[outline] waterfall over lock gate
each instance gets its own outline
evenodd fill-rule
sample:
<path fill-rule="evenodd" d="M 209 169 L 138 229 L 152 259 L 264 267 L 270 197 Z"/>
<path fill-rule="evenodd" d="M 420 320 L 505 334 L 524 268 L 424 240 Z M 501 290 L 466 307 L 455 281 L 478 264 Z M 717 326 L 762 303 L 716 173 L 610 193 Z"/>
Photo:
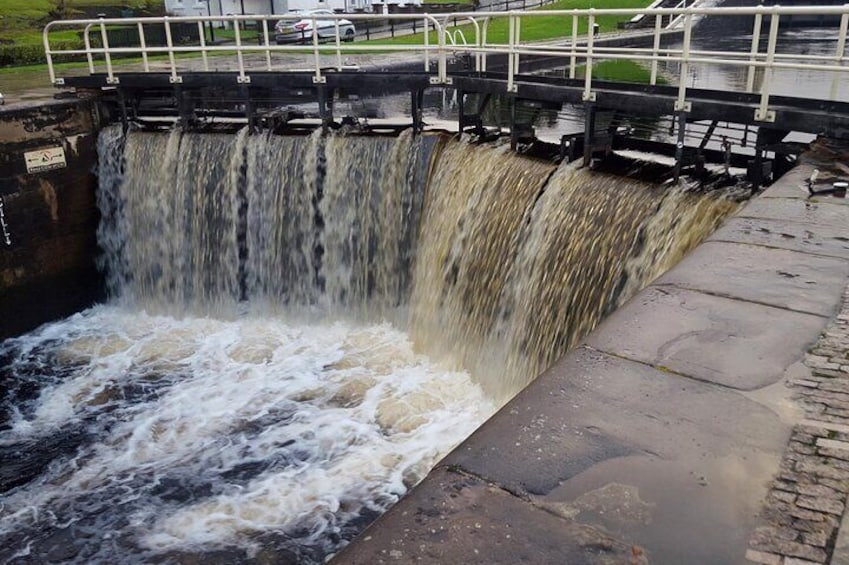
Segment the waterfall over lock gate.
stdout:
<path fill-rule="evenodd" d="M 470 370 L 499 399 L 508 398 L 587 334 L 607 314 L 682 257 L 736 208 L 736 202 L 721 192 L 703 193 L 687 186 L 667 187 L 523 158 L 501 147 L 478 146 L 435 136 L 413 136 L 409 130 L 396 138 L 316 133 L 307 137 L 257 136 L 184 133 L 159 134 L 131 133 L 125 145 L 123 183 L 101 178 L 102 190 L 119 192 L 108 199 L 124 203 L 121 218 L 103 238 L 121 243 L 107 253 L 114 293 L 146 307 L 221 314 L 222 305 L 234 306 L 240 299 L 264 311 L 280 309 L 323 317 L 352 317 L 363 320 L 389 320 L 409 330 L 419 349 Z M 163 163 L 152 183 L 147 169 L 151 161 Z"/>
<path fill-rule="evenodd" d="M 725 193 L 654 185 L 522 157 L 502 146 L 478 145 L 438 135 L 365 136 L 342 132 L 301 136 L 123 131 L 113 127 L 101 133 L 98 198 L 103 217 L 98 233 L 111 301 L 0 345 L 8 392 L 0 406 L 0 453 L 18 460 L 10 475 L 1 474 L 0 557 L 38 561 L 61 553 L 69 562 L 238 561 L 251 557 L 320 564 L 390 505 L 500 405 L 576 343 L 606 315 L 698 244 L 738 204 Z"/>

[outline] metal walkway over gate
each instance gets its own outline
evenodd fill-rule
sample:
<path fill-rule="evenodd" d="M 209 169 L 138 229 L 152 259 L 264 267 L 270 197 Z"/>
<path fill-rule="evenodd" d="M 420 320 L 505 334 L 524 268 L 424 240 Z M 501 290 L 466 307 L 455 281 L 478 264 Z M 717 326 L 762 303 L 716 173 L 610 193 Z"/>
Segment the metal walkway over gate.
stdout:
<path fill-rule="evenodd" d="M 419 128 L 422 93 L 429 88 L 454 88 L 460 93 L 460 127 L 480 126 L 480 116 L 490 95 L 541 105 L 579 104 L 586 109 L 585 160 L 596 144 L 595 112 L 603 109 L 638 116 L 672 116 L 678 130 L 679 161 L 687 123 L 719 120 L 758 127 L 758 148 L 778 144 L 787 132 L 795 131 L 849 138 L 849 99 L 842 99 L 847 80 L 846 51 L 849 6 L 742 7 L 680 7 L 673 8 L 510 11 L 439 14 L 358 14 L 307 16 L 309 24 L 294 44 L 277 44 L 287 38 L 275 28 L 282 16 L 173 17 L 70 20 L 50 22 L 42 34 L 51 80 L 55 85 L 116 91 L 130 119 L 144 113 L 144 98 L 173 99 L 173 112 L 184 117 L 227 112 L 245 115 L 249 121 L 280 114 L 284 101 L 314 99 L 324 120 L 332 120 L 332 101 L 338 92 L 374 95 L 404 91 L 411 92 L 413 125 Z M 694 28 L 707 19 L 743 28 L 750 41 L 742 50 L 706 50 L 693 44 Z M 829 46 L 814 53 L 784 41 L 783 26 L 801 19 L 831 28 L 823 39 Z M 827 73 L 831 82 L 830 93 L 780 92 L 774 83 L 776 73 Z M 601 61 L 635 61 L 647 71 L 647 85 L 597 80 L 597 66 Z M 737 68 L 746 79 L 732 89 L 693 88 L 690 78 L 694 68 Z M 364 42 L 343 33 L 351 27 L 376 20 L 390 23 L 391 34 Z M 562 38 L 529 42 L 522 32 L 554 17 L 562 24 Z M 89 74 L 60 77 L 57 63 L 77 59 L 85 62 Z M 211 42 L 211 30 L 224 28 L 232 39 L 229 43 Z M 616 22 L 643 21 L 640 30 L 615 31 Z M 82 46 L 56 41 L 70 30 L 78 32 Z M 367 56 L 373 64 L 353 66 L 348 59 Z M 469 109 L 466 100 L 473 94 L 478 106 Z M 540 75 L 541 68 L 560 70 Z"/>

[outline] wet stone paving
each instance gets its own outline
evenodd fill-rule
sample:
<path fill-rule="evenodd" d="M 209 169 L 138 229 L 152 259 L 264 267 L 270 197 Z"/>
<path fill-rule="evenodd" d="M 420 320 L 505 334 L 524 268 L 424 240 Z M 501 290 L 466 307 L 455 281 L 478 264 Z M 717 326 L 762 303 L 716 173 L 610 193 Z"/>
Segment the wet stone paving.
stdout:
<path fill-rule="evenodd" d="M 844 293 L 842 311 L 826 328 L 806 355 L 805 364 L 811 373 L 808 377 L 789 380 L 794 398 L 804 410 L 804 419 L 795 426 L 762 510 L 762 518 L 767 525 L 758 528 L 751 536 L 746 557 L 751 562 L 770 565 L 849 564 L 849 516 L 845 515 L 849 494 L 849 287 Z"/>

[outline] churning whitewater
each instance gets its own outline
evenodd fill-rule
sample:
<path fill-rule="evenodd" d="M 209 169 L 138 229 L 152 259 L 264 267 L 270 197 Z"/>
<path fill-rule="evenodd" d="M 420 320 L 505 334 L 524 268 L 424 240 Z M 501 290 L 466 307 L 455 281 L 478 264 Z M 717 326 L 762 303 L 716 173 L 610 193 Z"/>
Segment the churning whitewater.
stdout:
<path fill-rule="evenodd" d="M 0 415 L 0 453 L 7 462 L 0 473 L 0 557 L 5 562 L 232 562 L 250 560 L 321 564 L 421 479 L 452 448 L 626 299 L 681 258 L 737 206 L 727 194 L 682 187 L 663 187 L 529 159 L 501 147 L 481 146 L 436 135 L 362 136 L 344 132 L 298 136 L 132 131 L 106 128 L 99 141 L 99 204 L 103 217 L 98 233 L 110 301 L 0 345 L 5 394 Z"/>

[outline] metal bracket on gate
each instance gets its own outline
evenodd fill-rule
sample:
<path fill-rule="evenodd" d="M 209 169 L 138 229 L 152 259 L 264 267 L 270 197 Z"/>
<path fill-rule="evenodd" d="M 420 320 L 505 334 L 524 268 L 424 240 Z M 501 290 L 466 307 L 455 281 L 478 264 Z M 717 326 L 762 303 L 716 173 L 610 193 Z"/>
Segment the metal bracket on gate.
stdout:
<path fill-rule="evenodd" d="M 327 83 L 327 79 L 325 76 L 317 77 L 313 76 L 311 81 L 315 84 L 325 84 Z"/>
<path fill-rule="evenodd" d="M 112 85 L 116 85 L 120 83 L 120 79 L 116 76 L 111 76 L 113 77 L 107 77 L 106 80 L 106 84 Z"/>
<path fill-rule="evenodd" d="M 250 84 L 251 82 L 251 77 L 246 75 L 247 76 L 237 76 L 236 80 L 237 84 Z"/>
<path fill-rule="evenodd" d="M 182 84 L 183 80 L 181 76 L 172 76 L 170 77 L 169 78 L 169 83 L 174 84 Z"/>
<path fill-rule="evenodd" d="M 584 93 L 582 96 L 582 100 L 585 102 L 595 102 L 596 100 L 596 92 L 593 91 L 588 93 Z"/>
<path fill-rule="evenodd" d="M 692 102 L 688 101 L 684 101 L 682 102 L 676 101 L 674 105 L 674 112 L 686 112 L 688 113 L 692 111 Z"/>
<path fill-rule="evenodd" d="M 754 117 L 755 121 L 764 122 L 775 122 L 776 118 L 776 114 L 774 110 L 767 110 L 762 113 L 760 108 L 755 111 Z"/>

